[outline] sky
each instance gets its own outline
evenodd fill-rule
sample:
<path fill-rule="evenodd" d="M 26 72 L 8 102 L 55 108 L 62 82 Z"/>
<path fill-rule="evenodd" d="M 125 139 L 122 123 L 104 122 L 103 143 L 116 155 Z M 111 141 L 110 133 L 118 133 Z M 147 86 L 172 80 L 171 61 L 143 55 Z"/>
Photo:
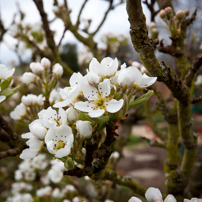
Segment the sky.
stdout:
<path fill-rule="evenodd" d="M 26 13 L 25 22 L 32 24 L 32 26 L 36 26 L 37 22 L 40 22 L 40 16 L 32 0 L 0 0 L 0 7 L 1 17 L 7 28 L 12 21 L 14 13 L 18 10 L 16 4 L 18 2 L 22 11 Z M 102 35 L 106 34 L 111 32 L 115 34 L 123 34 L 129 37 L 129 27 L 128 16 L 126 12 L 126 4 L 124 3 L 113 10 L 109 13 L 108 17 L 103 26 L 100 30 L 95 37 L 95 41 L 99 42 Z M 101 0 L 91 0 L 87 3 L 81 18 L 82 19 L 87 19 L 91 18 L 92 20 L 90 31 L 93 31 L 97 26 L 101 20 L 104 14 L 108 7 L 108 2 Z M 11 50 L 16 42 L 12 37 L 7 34 L 4 38 L 4 42 L 0 44 L 0 63 L 8 65 L 12 61 L 17 62 L 17 58 L 15 54 Z M 72 9 L 71 17 L 74 23 L 76 22 L 77 16 L 80 8 L 84 0 L 68 0 L 69 7 Z M 56 20 L 51 26 L 51 30 L 56 30 L 55 41 L 59 41 L 61 35 L 63 30 L 63 24 L 60 20 Z M 44 6 L 45 10 L 48 14 L 49 21 L 54 18 L 53 9 L 53 0 L 44 0 Z M 76 43 L 78 42 L 75 38 L 71 33 L 72 32 L 67 32 L 64 37 L 63 44 L 68 42 L 71 43 Z M 30 52 L 23 53 L 25 59 L 30 56 Z M 119 1 L 115 0 L 115 3 Z M 62 2 L 61 0 L 58 1 Z"/>

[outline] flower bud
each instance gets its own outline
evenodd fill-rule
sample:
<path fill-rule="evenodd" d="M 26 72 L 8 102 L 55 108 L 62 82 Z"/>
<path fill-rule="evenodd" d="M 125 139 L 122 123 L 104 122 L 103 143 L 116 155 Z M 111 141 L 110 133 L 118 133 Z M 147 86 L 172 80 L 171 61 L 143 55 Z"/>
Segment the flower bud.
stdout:
<path fill-rule="evenodd" d="M 39 63 L 35 63 L 33 61 L 30 65 L 30 68 L 33 73 L 38 74 L 44 71 L 44 67 Z"/>
<path fill-rule="evenodd" d="M 189 9 L 187 9 L 184 11 L 184 15 L 187 17 L 188 16 L 190 12 Z"/>
<path fill-rule="evenodd" d="M 81 136 L 85 137 L 89 137 L 92 133 L 92 126 L 89 124 L 92 122 L 88 121 L 83 121 L 79 120 L 78 122 L 77 120 L 76 126 L 77 130 Z"/>
<path fill-rule="evenodd" d="M 56 63 L 53 67 L 53 72 L 56 76 L 61 77 L 63 73 L 63 68 L 60 64 Z"/>
<path fill-rule="evenodd" d="M 26 96 L 23 95 L 21 99 L 21 101 L 24 105 L 29 106 L 36 104 L 37 100 L 37 96 L 32 94 L 29 94 Z"/>
<path fill-rule="evenodd" d="M 164 200 L 164 202 L 177 202 L 174 196 L 170 194 L 168 195 L 167 196 Z"/>
<path fill-rule="evenodd" d="M 78 119 L 78 115 L 77 110 L 76 110 L 72 107 L 71 107 L 66 110 L 67 118 L 69 122 L 76 122 Z"/>
<path fill-rule="evenodd" d="M 150 28 L 151 29 L 156 28 L 156 23 L 154 22 L 152 22 L 149 24 Z"/>
<path fill-rule="evenodd" d="M 128 201 L 129 202 L 142 202 L 139 198 L 135 197 L 131 197 Z"/>
<path fill-rule="evenodd" d="M 159 15 L 162 19 L 166 17 L 167 14 L 165 10 L 163 9 L 162 9 L 159 14 Z"/>
<path fill-rule="evenodd" d="M 147 202 L 158 202 L 156 201 L 160 202 L 158 201 L 163 201 L 162 199 L 162 195 L 159 189 L 157 188 L 151 187 L 149 188 L 148 188 L 145 194 L 145 198 L 149 201 Z"/>
<path fill-rule="evenodd" d="M 74 167 L 74 163 L 72 159 L 71 158 L 67 158 L 67 159 L 64 164 L 65 168 L 69 170 L 73 169 Z"/>
<path fill-rule="evenodd" d="M 29 84 L 35 81 L 36 77 L 35 74 L 34 74 L 30 72 L 26 72 L 22 75 L 21 80 L 22 82 L 26 84 Z"/>
<path fill-rule="evenodd" d="M 183 11 L 182 10 L 178 10 L 180 11 L 177 11 L 176 15 L 177 19 L 182 20 L 185 16 Z"/>
<path fill-rule="evenodd" d="M 158 30 L 156 28 L 152 28 L 151 31 L 151 38 L 153 39 L 157 39 L 158 37 Z"/>
<path fill-rule="evenodd" d="M 51 64 L 50 60 L 44 57 L 43 59 L 42 57 L 41 64 L 45 69 L 46 69 L 50 68 Z"/>
<path fill-rule="evenodd" d="M 173 11 L 171 7 L 166 7 L 165 10 L 166 14 L 168 15 L 172 14 Z"/>

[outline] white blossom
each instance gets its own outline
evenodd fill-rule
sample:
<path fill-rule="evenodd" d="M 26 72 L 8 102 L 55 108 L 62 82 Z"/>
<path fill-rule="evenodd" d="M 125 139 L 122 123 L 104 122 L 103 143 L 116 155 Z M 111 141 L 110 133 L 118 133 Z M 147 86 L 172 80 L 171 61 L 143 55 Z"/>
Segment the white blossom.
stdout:
<path fill-rule="evenodd" d="M 94 86 L 99 84 L 100 80 L 100 78 L 96 73 L 92 72 L 88 72 L 86 76 L 86 78 L 89 84 Z"/>
<path fill-rule="evenodd" d="M 119 100 L 120 101 L 111 98 L 114 98 L 110 96 L 110 81 L 109 79 L 105 79 L 104 81 L 99 83 L 98 88 L 98 89 L 92 86 L 88 85 L 83 86 L 83 92 L 84 96 L 88 99 L 88 101 L 82 102 L 76 102 L 75 104 L 75 108 L 81 111 L 88 112 L 89 116 L 94 117 L 99 117 L 103 115 L 106 112 L 114 113 L 120 110 L 123 105 L 124 102 L 123 99 Z"/>
<path fill-rule="evenodd" d="M 115 75 L 116 72 L 118 68 L 118 62 L 117 58 L 113 59 L 109 57 L 104 58 L 101 62 L 101 63 L 98 62 L 96 58 L 93 58 L 89 65 L 89 68 L 90 72 L 93 72 L 102 77 L 107 77 L 107 78 Z"/>
<path fill-rule="evenodd" d="M 25 159 L 29 159 L 35 157 L 39 152 L 43 143 L 43 141 L 41 141 L 35 137 L 32 133 L 25 133 L 27 134 L 23 134 L 22 137 L 23 138 L 31 138 L 25 143 L 30 147 L 28 148 L 23 150 L 20 156 L 20 158 Z"/>
<path fill-rule="evenodd" d="M 55 198 L 62 198 L 64 196 L 62 192 L 61 192 L 59 188 L 55 188 L 52 193 L 52 196 Z"/>
<path fill-rule="evenodd" d="M 59 107 L 59 111 L 54 110 L 50 107 L 46 108 L 48 109 L 44 109 L 38 113 L 39 119 L 43 120 L 42 121 L 43 126 L 47 127 L 45 128 L 50 128 L 57 127 L 61 125 L 63 125 L 67 123 L 67 115 L 64 109 L 60 108 Z"/>
<path fill-rule="evenodd" d="M 60 94 L 62 98 L 65 101 L 59 102 L 58 101 L 55 105 L 54 103 L 54 107 L 58 108 L 60 107 L 64 107 L 68 105 L 73 102 L 75 102 L 78 96 L 80 95 L 83 82 L 83 78 L 85 78 L 79 73 L 73 73 L 73 74 L 70 78 L 69 83 L 70 81 L 70 87 L 65 87 L 65 88 L 60 90 Z"/>
<path fill-rule="evenodd" d="M 74 137 L 72 133 L 72 129 L 69 126 L 65 125 L 61 125 L 60 127 L 54 128 L 49 129 L 45 137 L 45 142 L 47 146 L 48 151 L 53 154 L 58 158 L 61 158 L 65 156 L 69 155 L 74 139 Z"/>
<path fill-rule="evenodd" d="M 79 120 L 76 122 L 76 126 L 77 130 L 81 136 L 85 137 L 85 138 L 90 136 L 92 133 L 92 129 L 91 122 L 89 121 L 85 121 Z"/>
<path fill-rule="evenodd" d="M 36 191 L 36 195 L 40 197 L 49 196 L 50 196 L 52 192 L 52 188 L 50 186 L 46 186 L 46 187 L 39 189 Z"/>

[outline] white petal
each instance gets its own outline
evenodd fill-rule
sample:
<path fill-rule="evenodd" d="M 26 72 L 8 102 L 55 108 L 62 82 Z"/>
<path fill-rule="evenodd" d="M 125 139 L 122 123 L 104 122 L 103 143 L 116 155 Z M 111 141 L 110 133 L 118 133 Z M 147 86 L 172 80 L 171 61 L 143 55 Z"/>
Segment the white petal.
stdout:
<path fill-rule="evenodd" d="M 59 108 L 67 106 L 73 101 L 71 99 L 67 100 L 69 99 L 62 101 L 63 102 L 58 102 L 53 105 L 54 108 Z"/>
<path fill-rule="evenodd" d="M 135 67 L 131 67 L 133 66 L 127 68 L 133 76 L 133 80 L 134 84 L 140 85 L 139 84 L 142 77 L 142 73 Z"/>
<path fill-rule="evenodd" d="M 92 100 L 96 99 L 98 95 L 98 91 L 97 88 L 94 87 L 88 84 L 84 84 L 82 87 L 82 90 L 84 95 L 88 100 Z"/>
<path fill-rule="evenodd" d="M 28 148 L 28 149 L 23 150 L 20 156 L 21 159 L 27 159 L 34 158 L 37 154 L 38 152 L 37 151 L 33 151 Z"/>
<path fill-rule="evenodd" d="M 150 77 L 145 74 L 143 74 L 143 75 L 140 82 L 139 86 L 142 87 L 146 87 L 150 86 L 155 83 L 155 82 L 157 79 L 157 77 Z"/>
<path fill-rule="evenodd" d="M 131 197 L 128 202 L 142 202 L 139 198 L 135 197 Z"/>
<path fill-rule="evenodd" d="M 30 132 L 26 133 L 25 133 L 20 136 L 24 139 L 36 138 L 35 137 L 31 132 Z"/>
<path fill-rule="evenodd" d="M 60 149 L 57 151 L 55 156 L 58 158 L 61 158 L 65 156 L 68 156 L 71 150 L 71 147 L 68 147 L 67 144 L 64 148 Z"/>
<path fill-rule="evenodd" d="M 115 74 L 118 68 L 118 61 L 116 57 L 113 61 L 113 59 L 109 57 L 107 57 L 105 58 L 101 61 L 102 66 L 103 65 L 104 65 L 106 70 L 104 71 L 106 71 L 105 76 L 111 76 Z"/>
<path fill-rule="evenodd" d="M 106 105 L 107 111 L 111 113 L 114 113 L 118 111 L 122 108 L 124 101 L 123 99 L 122 99 L 118 101 L 114 99 L 110 100 Z"/>
<path fill-rule="evenodd" d="M 30 139 L 25 143 L 28 145 L 32 151 L 37 151 L 37 153 L 40 149 L 43 142 L 36 138 L 32 138 Z"/>
<path fill-rule="evenodd" d="M 109 95 L 110 93 L 110 80 L 108 79 L 106 79 L 98 85 L 99 92 L 105 97 Z"/>
<path fill-rule="evenodd" d="M 80 111 L 89 112 L 92 110 L 91 107 L 92 104 L 87 101 L 83 102 L 76 102 L 74 108 L 80 110 Z"/>
<path fill-rule="evenodd" d="M 1 96 L 0 97 L 0 103 L 3 102 L 6 98 L 7 97 L 3 95 Z"/>
<path fill-rule="evenodd" d="M 83 77 L 80 72 L 76 73 L 73 73 L 71 77 L 70 78 L 69 82 L 71 87 L 73 87 L 74 86 L 82 83 Z"/>
<path fill-rule="evenodd" d="M 63 108 L 59 108 L 59 115 L 61 118 L 61 120 L 62 124 L 66 124 L 67 122 L 67 115 L 64 109 Z"/>
<path fill-rule="evenodd" d="M 89 71 L 92 72 L 97 73 L 96 70 L 96 69 L 99 69 L 100 65 L 96 58 L 93 58 L 90 63 L 89 66 Z M 98 65 L 98 68 L 97 67 Z"/>
<path fill-rule="evenodd" d="M 103 109 L 96 109 L 98 110 L 93 110 L 88 113 L 89 116 L 93 118 L 102 116 L 104 114 L 105 110 Z"/>

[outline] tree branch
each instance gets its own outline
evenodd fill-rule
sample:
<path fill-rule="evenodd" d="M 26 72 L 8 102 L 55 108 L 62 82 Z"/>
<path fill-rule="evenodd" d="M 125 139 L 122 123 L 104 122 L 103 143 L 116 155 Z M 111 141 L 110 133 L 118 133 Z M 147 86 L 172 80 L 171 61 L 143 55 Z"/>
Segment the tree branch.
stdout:
<path fill-rule="evenodd" d="M 187 87 L 183 85 L 181 81 L 168 66 L 164 63 L 160 63 L 157 59 L 154 52 L 155 50 L 153 41 L 149 39 L 147 31 L 146 22 L 146 20 L 142 10 L 141 1 L 142 0 L 127 0 L 127 10 L 129 18 L 130 25 L 131 31 L 130 31 L 132 43 L 140 58 L 143 63 L 143 64 L 150 73 L 153 77 L 154 76 L 158 77 L 158 81 L 162 81 L 172 92 L 175 98 L 179 100 L 186 105 L 188 104 L 187 100 L 188 100 L 189 95 Z"/>
<path fill-rule="evenodd" d="M 96 30 L 92 33 L 89 35 L 93 36 L 99 31 L 106 19 L 108 14 L 110 11 L 111 10 L 115 8 L 112 6 L 113 2 L 113 0 L 110 0 L 110 3 L 108 9 L 105 13 L 103 18 L 101 22 L 98 26 Z"/>
<path fill-rule="evenodd" d="M 80 23 L 80 18 L 84 8 L 85 8 L 85 6 L 88 1 L 89 0 L 85 0 L 82 5 L 78 15 L 76 25 L 75 23 L 76 28 L 78 28 Z"/>

